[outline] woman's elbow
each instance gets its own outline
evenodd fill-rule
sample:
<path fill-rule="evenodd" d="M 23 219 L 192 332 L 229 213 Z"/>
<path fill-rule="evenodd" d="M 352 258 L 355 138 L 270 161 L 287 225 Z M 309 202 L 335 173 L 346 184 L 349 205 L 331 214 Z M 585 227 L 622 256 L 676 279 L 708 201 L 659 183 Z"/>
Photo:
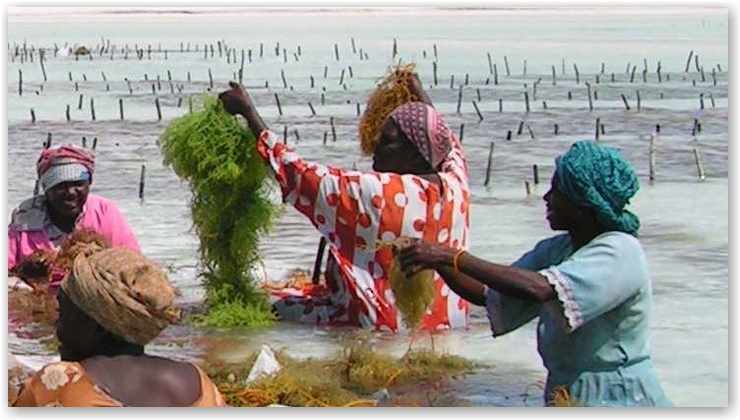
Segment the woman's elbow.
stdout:
<path fill-rule="evenodd" d="M 554 289 L 546 281 L 543 283 L 539 283 L 531 285 L 527 290 L 527 294 L 531 300 L 535 301 L 539 303 L 545 303 L 555 298 L 556 297 Z"/>

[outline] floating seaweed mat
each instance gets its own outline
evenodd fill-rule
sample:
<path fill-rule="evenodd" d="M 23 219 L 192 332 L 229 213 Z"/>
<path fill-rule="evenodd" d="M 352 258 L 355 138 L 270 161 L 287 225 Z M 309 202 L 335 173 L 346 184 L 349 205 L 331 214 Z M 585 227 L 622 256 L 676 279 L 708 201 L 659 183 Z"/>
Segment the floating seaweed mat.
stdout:
<path fill-rule="evenodd" d="M 415 64 L 399 65 L 391 68 L 388 73 L 368 99 L 368 104 L 360 119 L 359 126 L 359 135 L 362 152 L 367 155 L 372 155 L 379 141 L 382 125 L 395 108 L 405 103 L 420 100 L 410 89 Z"/>
<path fill-rule="evenodd" d="M 379 389 L 442 380 L 452 375 L 465 373 L 474 367 L 473 363 L 457 356 L 426 351 L 411 351 L 399 359 L 375 351 L 363 341 L 346 346 L 332 359 L 311 359 L 299 360 L 291 358 L 283 352 L 277 352 L 276 357 L 283 368 L 276 374 L 245 385 L 244 381 L 258 353 L 251 354 L 239 367 L 212 366 L 205 368 L 231 406 L 265 406 L 276 404 L 294 406 L 329 407 L 376 406 L 376 401 L 370 396 Z M 415 402 L 396 401 L 400 405 L 419 405 Z"/>
<path fill-rule="evenodd" d="M 165 164 L 171 167 L 180 178 L 189 182 L 192 197 L 190 205 L 194 228 L 200 240 L 200 274 L 206 287 L 208 312 L 195 318 L 201 324 L 220 327 L 253 326 L 269 325 L 275 319 L 264 291 L 256 287 L 253 270 L 259 262 L 258 243 L 260 238 L 267 233 L 280 208 L 269 200 L 270 187 L 267 167 L 255 151 L 255 136 L 234 117 L 225 112 L 218 98 L 204 95 L 195 111 L 172 121 L 160 138 L 160 145 Z"/>

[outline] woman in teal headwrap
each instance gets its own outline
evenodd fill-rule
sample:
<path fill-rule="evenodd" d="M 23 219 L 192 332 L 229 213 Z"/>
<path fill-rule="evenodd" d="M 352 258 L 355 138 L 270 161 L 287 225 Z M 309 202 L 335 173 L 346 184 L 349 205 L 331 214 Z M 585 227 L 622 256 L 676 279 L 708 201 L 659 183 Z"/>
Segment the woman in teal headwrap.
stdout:
<path fill-rule="evenodd" d="M 558 158 L 550 189 L 544 196 L 547 206 L 547 218 L 552 229 L 566 232 L 542 241 L 510 266 L 491 263 L 465 252 L 426 242 L 418 242 L 401 252 L 401 264 L 409 275 L 423 268 L 437 269 L 451 289 L 472 303 L 486 307 L 494 337 L 510 332 L 538 317 L 537 335 L 539 352 L 548 371 L 544 400 L 550 402 L 556 390 L 563 389 L 578 404 L 590 406 L 670 406 L 657 378 L 650 356 L 649 325 L 652 292 L 645 256 L 637 237 L 639 219 L 624 208 L 640 187 L 632 166 L 615 150 L 590 141 L 579 141 L 566 154 Z"/>

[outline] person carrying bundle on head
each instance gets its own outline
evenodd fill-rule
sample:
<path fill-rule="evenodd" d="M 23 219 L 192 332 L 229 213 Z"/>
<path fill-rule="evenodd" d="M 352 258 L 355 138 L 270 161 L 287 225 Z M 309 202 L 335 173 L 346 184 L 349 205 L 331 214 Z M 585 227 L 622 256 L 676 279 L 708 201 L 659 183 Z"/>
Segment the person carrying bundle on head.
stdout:
<path fill-rule="evenodd" d="M 59 311 L 56 332 L 60 345 L 61 362 L 48 364 L 25 382 L 12 405 L 18 407 L 62 406 L 67 407 L 158 407 L 212 407 L 225 405 L 224 400 L 216 387 L 202 370 L 195 365 L 144 354 L 144 346 L 159 335 L 166 326 L 180 318 L 180 310 L 174 303 L 176 293 L 162 268 L 138 253 L 124 247 L 108 248 L 93 243 L 78 247 L 79 253 L 74 257 L 72 270 L 62 283 L 58 293 Z"/>
<path fill-rule="evenodd" d="M 248 93 L 235 83 L 219 96 L 227 112 L 244 116 L 258 140 L 256 149 L 273 171 L 282 191 L 283 199 L 308 218 L 328 242 L 330 251 L 326 272 L 328 288 L 309 288 L 284 294 L 273 292 L 277 300 L 274 305 L 282 319 L 325 325 L 349 325 L 398 332 L 400 316 L 395 303 L 389 277 L 393 253 L 390 247 L 380 246 L 402 237 L 420 238 L 463 249 L 468 247 L 469 201 L 467 166 L 461 144 L 432 105 L 418 78 L 414 75 L 409 88 L 423 101 L 409 102 L 399 106 L 384 120 L 373 155 L 373 172 L 351 171 L 304 160 L 295 152 L 282 143 L 263 121 Z M 424 331 L 461 327 L 467 324 L 468 304 L 446 286 L 439 276 L 434 274 L 434 298 L 419 326 Z"/>
<path fill-rule="evenodd" d="M 13 211 L 8 230 L 8 268 L 10 276 L 16 276 L 36 289 L 46 287 L 54 294 L 66 273 L 53 263 L 56 254 L 63 242 L 75 231 L 81 229 L 92 231 L 99 234 L 112 246 L 122 246 L 138 252 L 140 248 L 137 239 L 116 205 L 111 201 L 90 192 L 95 166 L 95 155 L 92 151 L 72 145 L 62 145 L 42 150 L 36 166 L 38 178 L 43 194 L 25 200 Z"/>

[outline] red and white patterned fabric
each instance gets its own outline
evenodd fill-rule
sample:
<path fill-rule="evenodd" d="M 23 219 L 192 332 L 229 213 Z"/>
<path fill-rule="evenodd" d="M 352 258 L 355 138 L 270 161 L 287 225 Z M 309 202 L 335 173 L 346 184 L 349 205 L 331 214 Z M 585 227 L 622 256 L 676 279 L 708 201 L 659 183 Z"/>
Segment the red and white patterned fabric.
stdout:
<path fill-rule="evenodd" d="M 282 318 L 324 325 L 349 325 L 397 332 L 401 326 L 400 315 L 396 309 L 388 277 L 392 253 L 387 247 L 376 251 L 377 240 L 389 241 L 401 236 L 419 238 L 467 250 L 469 237 L 469 192 L 466 160 L 458 139 L 450 132 L 451 150 L 440 165 L 439 174 L 443 188 L 416 175 L 350 171 L 306 161 L 280 141 L 275 133 L 265 130 L 258 138 L 257 151 L 274 171 L 285 201 L 307 217 L 328 241 L 331 257 L 326 271 L 337 270 L 341 279 L 334 291 L 322 286 L 312 286 L 302 289 L 285 289 L 271 292 L 275 306 Z M 467 326 L 468 303 L 449 289 L 437 273 L 435 277 L 436 296 L 420 327 L 425 330 L 435 330 Z"/>

